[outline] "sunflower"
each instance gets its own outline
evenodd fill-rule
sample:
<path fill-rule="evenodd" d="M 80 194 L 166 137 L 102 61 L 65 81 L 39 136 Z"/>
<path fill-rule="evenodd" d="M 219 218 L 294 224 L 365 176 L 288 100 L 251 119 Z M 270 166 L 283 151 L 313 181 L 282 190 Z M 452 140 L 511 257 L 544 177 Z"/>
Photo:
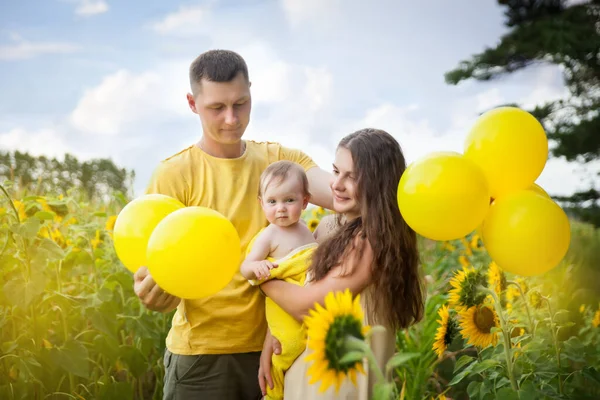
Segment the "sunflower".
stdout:
<path fill-rule="evenodd" d="M 319 224 L 320 222 L 320 220 L 316 218 L 313 218 L 308 221 L 307 225 L 311 232 L 314 232 Z"/>
<path fill-rule="evenodd" d="M 105 230 L 109 231 L 113 231 L 117 218 L 117 216 L 115 215 L 111 215 L 107 220 L 105 226 Z"/>
<path fill-rule="evenodd" d="M 345 362 L 340 359 L 349 351 L 345 343 L 348 336 L 363 341 L 370 327 L 363 325 L 363 312 L 360 305 L 360 296 L 356 296 L 353 302 L 351 293 L 348 289 L 344 292 L 330 292 L 325 299 L 325 308 L 318 303 L 304 320 L 307 329 L 308 347 L 312 352 L 305 360 L 313 362 L 308 371 L 311 384 L 321 381 L 319 392 L 324 392 L 334 383 L 337 393 L 344 379 L 348 376 L 356 385 L 356 371 L 364 373 L 362 361 Z"/>
<path fill-rule="evenodd" d="M 595 312 L 592 322 L 592 325 L 597 328 L 598 327 L 600 326 L 600 309 Z"/>
<path fill-rule="evenodd" d="M 470 246 L 473 250 L 479 250 L 479 241 L 480 239 L 478 234 L 474 234 L 471 239 Z"/>
<path fill-rule="evenodd" d="M 459 263 L 464 267 L 469 267 L 470 265 L 470 264 L 466 256 L 462 255 L 460 256 L 459 257 Z"/>
<path fill-rule="evenodd" d="M 465 252 L 466 255 L 468 256 L 472 256 L 473 254 L 470 244 L 467 240 L 465 237 L 461 238 L 461 242 L 463 245 Z"/>
<path fill-rule="evenodd" d="M 449 307 L 445 305 L 439 309 L 438 314 L 441 319 L 437 320 L 440 325 L 437 330 L 435 337 L 435 341 L 433 345 L 433 349 L 440 358 L 451 343 L 458 331 L 458 325 L 455 318 L 450 315 Z"/>
<path fill-rule="evenodd" d="M 486 305 L 478 305 L 459 312 L 460 318 L 459 324 L 461 329 L 461 335 L 467 340 L 469 344 L 483 348 L 487 347 L 491 344 L 495 346 L 498 340 L 497 333 L 492 333 L 491 330 L 494 327 L 498 327 L 498 319 L 496 314 L 490 306 Z"/>
<path fill-rule="evenodd" d="M 454 276 L 450 281 L 451 286 L 454 288 L 450 290 L 450 304 L 454 306 L 457 310 L 472 307 L 476 305 L 480 305 L 484 300 L 486 296 L 479 288 L 479 286 L 487 286 L 485 278 L 481 272 L 471 267 L 463 267 L 463 269 L 456 271 Z"/>
<path fill-rule="evenodd" d="M 505 289 L 506 290 L 507 286 L 507 282 L 506 277 L 504 273 L 496 263 L 492 261 L 489 265 L 488 270 L 488 284 L 495 292 L 499 297 Z"/>
<path fill-rule="evenodd" d="M 322 207 L 318 206 L 320 207 L 317 207 L 313 208 L 312 212 L 312 216 L 317 219 L 319 219 L 326 215 L 326 210 Z"/>
<path fill-rule="evenodd" d="M 451 252 L 452 252 L 456 251 L 456 247 L 450 242 L 444 242 L 443 247 L 443 249 L 447 250 Z"/>
<path fill-rule="evenodd" d="M 538 291 L 535 290 L 529 293 L 529 302 L 532 307 L 536 309 L 538 309 L 542 308 L 543 304 L 543 299 L 541 295 Z"/>

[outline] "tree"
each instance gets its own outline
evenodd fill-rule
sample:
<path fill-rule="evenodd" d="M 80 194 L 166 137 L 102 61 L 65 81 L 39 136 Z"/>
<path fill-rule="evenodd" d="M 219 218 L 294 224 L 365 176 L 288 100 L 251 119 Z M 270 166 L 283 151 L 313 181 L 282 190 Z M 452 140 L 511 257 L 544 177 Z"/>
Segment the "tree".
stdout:
<path fill-rule="evenodd" d="M 490 48 L 466 61 L 462 61 L 457 68 L 445 74 L 446 83 L 455 84 L 467 79 L 486 81 L 511 73 L 535 64 L 550 63 L 562 66 L 565 85 L 570 93 L 567 98 L 536 106 L 531 112 L 543 125 L 551 142 L 551 155 L 587 165 L 600 157 L 600 0 L 595 0 L 571 5 L 572 0 L 497 0 L 505 8 L 506 26 L 512 28 L 500 41 L 496 48 Z M 564 197 L 555 196 L 568 209 L 582 219 L 600 227 L 600 178 L 590 189 Z"/>
<path fill-rule="evenodd" d="M 56 194 L 66 194 L 70 190 L 77 190 L 83 193 L 90 199 L 101 199 L 115 192 L 120 192 L 126 196 L 131 195 L 131 184 L 135 176 L 134 172 L 118 167 L 109 159 L 98 159 L 82 162 L 72 155 L 66 154 L 63 161 L 54 158 L 50 159 L 44 156 L 35 157 L 28 154 L 16 151 L 13 153 L 0 151 L 0 184 L 5 180 L 13 181 L 16 189 L 39 195 Z"/>

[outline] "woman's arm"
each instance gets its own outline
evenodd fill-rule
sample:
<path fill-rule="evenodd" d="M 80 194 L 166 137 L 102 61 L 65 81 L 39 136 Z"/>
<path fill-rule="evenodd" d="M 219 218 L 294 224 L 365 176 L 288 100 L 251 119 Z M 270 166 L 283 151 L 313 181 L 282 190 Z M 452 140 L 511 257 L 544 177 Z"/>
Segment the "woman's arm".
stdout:
<path fill-rule="evenodd" d="M 349 290 L 354 294 L 360 293 L 368 284 L 370 280 L 373 255 L 371 245 L 365 240 L 360 257 L 356 251 L 352 251 L 346 258 L 341 266 L 333 268 L 325 278 L 305 286 L 299 286 L 280 280 L 274 280 L 266 282 L 261 285 L 263 292 L 289 314 L 301 322 L 306 315 L 312 310 L 317 302 L 323 306 L 325 297 L 330 292 Z M 348 273 L 341 276 L 341 271 L 351 271 Z"/>

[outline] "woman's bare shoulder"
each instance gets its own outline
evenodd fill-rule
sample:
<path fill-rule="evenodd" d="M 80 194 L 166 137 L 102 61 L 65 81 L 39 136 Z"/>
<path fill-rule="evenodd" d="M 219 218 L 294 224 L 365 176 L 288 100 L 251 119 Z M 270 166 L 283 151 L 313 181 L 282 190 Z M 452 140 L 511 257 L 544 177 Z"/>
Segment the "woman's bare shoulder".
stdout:
<path fill-rule="evenodd" d="M 339 228 L 335 214 L 330 214 L 323 217 L 320 221 L 314 233 L 315 238 L 319 243 L 323 241 L 333 233 Z"/>

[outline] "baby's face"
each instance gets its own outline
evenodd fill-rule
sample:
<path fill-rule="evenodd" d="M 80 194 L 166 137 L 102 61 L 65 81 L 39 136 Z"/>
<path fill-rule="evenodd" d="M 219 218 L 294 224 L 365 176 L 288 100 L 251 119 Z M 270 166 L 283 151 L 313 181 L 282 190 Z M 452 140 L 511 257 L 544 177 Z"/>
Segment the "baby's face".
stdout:
<path fill-rule="evenodd" d="M 308 198 L 304 195 L 302 185 L 298 178 L 293 177 L 280 182 L 272 182 L 264 189 L 261 204 L 267 219 L 271 223 L 283 227 L 289 226 L 299 221 L 302 212 L 306 207 L 308 203 Z"/>

